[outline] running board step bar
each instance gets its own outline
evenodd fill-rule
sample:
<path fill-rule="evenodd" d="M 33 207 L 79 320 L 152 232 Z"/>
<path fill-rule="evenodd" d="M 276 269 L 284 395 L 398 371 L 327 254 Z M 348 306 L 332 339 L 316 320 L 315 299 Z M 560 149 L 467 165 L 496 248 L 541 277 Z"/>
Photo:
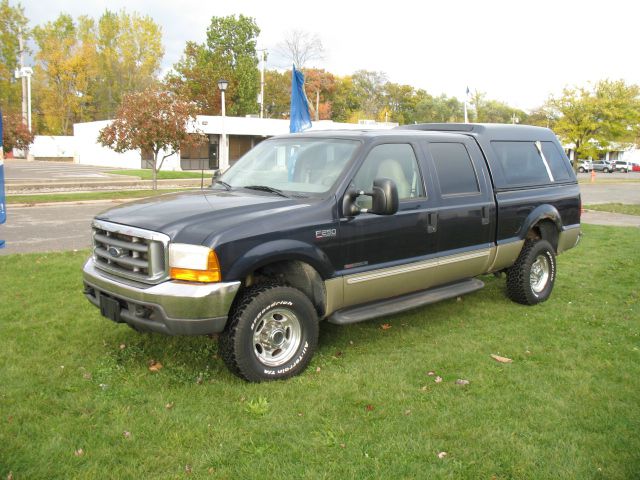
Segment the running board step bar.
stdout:
<path fill-rule="evenodd" d="M 327 320 L 330 323 L 341 325 L 356 323 L 378 317 L 392 315 L 426 305 L 473 292 L 478 290 L 484 287 L 484 283 L 477 279 L 473 278 L 452 284 L 427 290 L 416 292 L 401 296 L 378 301 L 361 306 L 351 307 L 334 312 Z"/>

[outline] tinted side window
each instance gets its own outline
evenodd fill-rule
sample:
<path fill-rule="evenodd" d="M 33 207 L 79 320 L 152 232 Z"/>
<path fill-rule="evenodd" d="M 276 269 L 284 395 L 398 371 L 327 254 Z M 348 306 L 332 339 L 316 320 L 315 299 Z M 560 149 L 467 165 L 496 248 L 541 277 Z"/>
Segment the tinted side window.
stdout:
<path fill-rule="evenodd" d="M 551 183 L 542 158 L 533 142 L 501 141 L 491 141 L 492 145 L 502 169 L 508 184 L 513 185 L 533 185 Z"/>
<path fill-rule="evenodd" d="M 423 184 L 413 149 L 410 144 L 385 144 L 374 147 L 369 153 L 352 182 L 352 186 L 359 190 L 370 192 L 375 179 L 388 178 L 395 182 L 400 200 L 421 197 L 425 196 Z M 362 196 L 356 201 L 361 208 L 369 208 L 371 204 L 371 197 Z"/>
<path fill-rule="evenodd" d="M 477 176 L 467 149 L 462 143 L 429 143 L 429 149 L 435 164 L 436 172 L 442 195 L 467 194 L 474 194 L 480 191 Z"/>
<path fill-rule="evenodd" d="M 563 158 L 556 145 L 552 142 L 541 142 L 544 156 L 547 161 L 555 181 L 562 181 L 569 180 L 570 176 Z"/>

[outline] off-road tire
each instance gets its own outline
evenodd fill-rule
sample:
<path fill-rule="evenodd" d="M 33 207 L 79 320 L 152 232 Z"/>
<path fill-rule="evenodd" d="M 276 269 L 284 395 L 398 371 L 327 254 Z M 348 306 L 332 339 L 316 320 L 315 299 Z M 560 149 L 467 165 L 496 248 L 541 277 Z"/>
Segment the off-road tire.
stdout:
<path fill-rule="evenodd" d="M 544 239 L 535 241 L 527 240 L 521 252 L 514 265 L 507 270 L 507 296 L 513 301 L 525 305 L 534 305 L 548 299 L 552 291 L 556 276 L 556 258 L 554 250 L 550 243 Z M 532 268 L 544 270 L 546 263 L 547 275 L 536 275 L 536 271 L 532 272 Z"/>
<path fill-rule="evenodd" d="M 317 313 L 311 302 L 304 293 L 292 287 L 279 284 L 260 284 L 247 289 L 234 304 L 226 327 L 219 340 L 219 353 L 229 370 L 247 381 L 256 382 L 285 379 L 301 373 L 307 366 L 317 347 L 319 329 Z"/>

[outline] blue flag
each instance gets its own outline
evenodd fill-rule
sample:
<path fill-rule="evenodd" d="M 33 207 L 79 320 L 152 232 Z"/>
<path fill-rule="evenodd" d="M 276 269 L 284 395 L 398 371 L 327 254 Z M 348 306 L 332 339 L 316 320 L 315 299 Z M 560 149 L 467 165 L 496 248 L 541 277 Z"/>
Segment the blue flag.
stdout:
<path fill-rule="evenodd" d="M 3 132 L 2 115 L 0 110 L 0 224 L 5 223 L 6 219 L 6 202 L 5 198 L 4 177 L 4 172 L 3 157 L 2 153 L 3 149 Z M 0 239 L 0 248 L 4 247 L 5 241 Z"/>
<path fill-rule="evenodd" d="M 292 75 L 291 102 L 290 109 L 290 133 L 301 132 L 311 127 L 312 125 L 310 117 L 308 101 L 304 89 L 304 74 L 296 69 L 293 64 Z"/>

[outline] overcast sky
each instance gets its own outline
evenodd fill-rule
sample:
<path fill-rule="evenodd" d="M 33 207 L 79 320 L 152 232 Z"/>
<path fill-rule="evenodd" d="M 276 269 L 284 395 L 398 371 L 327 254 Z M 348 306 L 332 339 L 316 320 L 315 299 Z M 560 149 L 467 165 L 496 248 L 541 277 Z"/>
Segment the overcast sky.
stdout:
<path fill-rule="evenodd" d="M 486 93 L 490 97 L 527 110 L 540 105 L 552 94 L 559 94 L 565 85 L 581 85 L 607 78 L 640 84 L 639 34 L 640 6 L 637 0 L 577 1 L 550 0 L 522 1 L 515 0 L 437 1 L 341 1 L 327 0 L 315 2 L 263 0 L 57 0 L 49 3 L 38 0 L 21 0 L 32 26 L 53 20 L 63 11 L 75 17 L 83 14 L 98 18 L 105 9 L 135 11 L 150 16 L 162 27 L 165 50 L 162 69 L 166 70 L 181 57 L 186 40 L 204 41 L 211 17 L 242 13 L 255 18 L 260 30 L 259 47 L 271 50 L 285 37 L 286 32 L 296 29 L 319 35 L 325 48 L 325 58 L 313 65 L 339 75 L 346 75 L 362 69 L 386 72 L 390 81 L 425 89 L 435 95 L 443 93 L 463 99 L 466 87 Z M 280 68 L 273 55 L 266 68 Z"/>

